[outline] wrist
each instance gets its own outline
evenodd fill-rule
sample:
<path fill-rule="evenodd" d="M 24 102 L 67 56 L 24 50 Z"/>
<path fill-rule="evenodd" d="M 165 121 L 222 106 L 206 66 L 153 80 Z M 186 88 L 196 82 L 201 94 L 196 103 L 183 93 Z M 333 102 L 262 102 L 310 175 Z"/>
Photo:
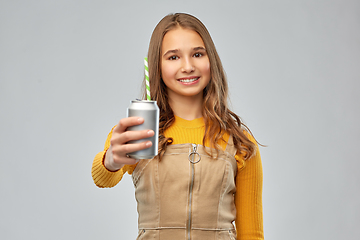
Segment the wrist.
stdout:
<path fill-rule="evenodd" d="M 124 165 L 125 164 L 120 164 L 120 166 L 114 166 L 113 155 L 112 157 L 111 146 L 106 152 L 104 158 L 103 164 L 104 166 L 108 171 L 115 172 L 122 168 Z"/>

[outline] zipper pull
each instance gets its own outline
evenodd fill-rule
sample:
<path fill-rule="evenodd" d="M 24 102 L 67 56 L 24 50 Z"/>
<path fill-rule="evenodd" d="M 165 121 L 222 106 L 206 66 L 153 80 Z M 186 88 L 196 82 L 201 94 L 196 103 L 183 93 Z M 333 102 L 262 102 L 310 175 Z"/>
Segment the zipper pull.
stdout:
<path fill-rule="evenodd" d="M 197 151 L 197 144 L 192 144 L 192 152 L 190 153 L 189 154 L 188 158 L 190 162 L 194 164 L 198 163 L 201 160 L 201 156 L 200 155 Z M 195 160 L 195 156 L 197 155 L 198 156 L 198 160 Z"/>
<path fill-rule="evenodd" d="M 195 153 L 197 150 L 197 145 L 196 144 L 192 144 L 193 149 L 192 152 L 193 153 Z"/>

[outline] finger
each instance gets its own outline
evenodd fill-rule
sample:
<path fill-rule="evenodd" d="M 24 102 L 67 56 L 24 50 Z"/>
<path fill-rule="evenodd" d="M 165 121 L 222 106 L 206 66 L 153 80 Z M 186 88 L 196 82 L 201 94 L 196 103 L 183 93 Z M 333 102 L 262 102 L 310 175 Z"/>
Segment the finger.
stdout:
<path fill-rule="evenodd" d="M 121 133 L 113 133 L 110 142 L 112 146 L 117 145 L 122 145 L 127 143 L 130 141 L 144 139 L 154 136 L 154 131 L 152 130 L 143 130 L 139 131 L 128 131 Z"/>
<path fill-rule="evenodd" d="M 138 151 L 152 146 L 152 145 L 151 141 L 147 141 L 147 142 L 135 144 L 128 144 L 116 147 L 115 146 L 112 150 L 113 156 L 112 154 L 113 160 L 113 161 L 115 164 L 119 164 L 122 166 L 125 164 L 129 165 L 134 164 L 138 162 L 138 159 L 131 158 L 129 155 L 129 153 L 130 153 Z M 128 152 L 128 153 L 124 153 L 124 151 Z"/>
<path fill-rule="evenodd" d="M 142 130 L 140 131 L 127 131 L 123 133 L 118 135 L 116 141 L 121 144 L 127 143 L 127 142 L 131 141 L 145 139 L 154 136 L 154 131 L 152 130 Z"/>
<path fill-rule="evenodd" d="M 121 145 L 117 145 L 113 146 L 112 151 L 114 156 L 118 157 L 124 157 L 128 154 L 137 151 L 142 150 L 148 148 L 152 146 L 152 142 L 150 141 L 143 141 L 145 142 L 137 143 L 125 144 Z"/>
<path fill-rule="evenodd" d="M 124 157 L 119 157 L 118 159 L 114 159 L 114 162 L 119 162 L 119 163 L 127 165 L 131 165 L 136 164 L 139 160 L 140 159 L 136 159 L 126 156 Z"/>
<path fill-rule="evenodd" d="M 114 128 L 114 132 L 116 132 L 120 133 L 125 132 L 127 128 L 133 126 L 142 124 L 144 121 L 144 119 L 140 117 L 127 117 L 129 118 L 124 118 L 119 121 L 118 125 Z"/>

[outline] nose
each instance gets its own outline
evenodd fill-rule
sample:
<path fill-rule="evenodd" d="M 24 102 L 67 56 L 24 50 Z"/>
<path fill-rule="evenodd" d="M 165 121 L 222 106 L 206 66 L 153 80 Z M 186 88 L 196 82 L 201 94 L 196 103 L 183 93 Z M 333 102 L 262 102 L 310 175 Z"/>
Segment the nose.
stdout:
<path fill-rule="evenodd" d="M 190 58 L 183 58 L 181 71 L 185 73 L 190 73 L 194 71 L 195 69 L 194 65 Z"/>

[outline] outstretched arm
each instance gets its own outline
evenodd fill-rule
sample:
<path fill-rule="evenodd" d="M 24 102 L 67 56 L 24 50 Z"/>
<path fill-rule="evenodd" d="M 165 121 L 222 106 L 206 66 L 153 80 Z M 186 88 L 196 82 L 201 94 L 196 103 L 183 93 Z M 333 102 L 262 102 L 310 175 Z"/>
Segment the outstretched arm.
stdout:
<path fill-rule="evenodd" d="M 109 134 L 105 143 L 104 150 L 100 152 L 95 156 L 92 167 L 92 176 L 95 183 L 98 187 L 113 187 L 121 180 L 125 172 L 132 173 L 138 161 L 135 159 L 127 157 L 127 153 L 147 148 L 151 146 L 151 141 L 146 141 L 141 143 L 131 144 L 127 143 L 131 140 L 135 140 L 153 136 L 154 132 L 152 130 L 134 131 L 125 131 L 128 127 L 140 124 L 142 124 L 144 120 L 142 118 L 132 117 L 130 118 L 124 118 L 120 120 L 119 124 L 114 127 Z"/>

